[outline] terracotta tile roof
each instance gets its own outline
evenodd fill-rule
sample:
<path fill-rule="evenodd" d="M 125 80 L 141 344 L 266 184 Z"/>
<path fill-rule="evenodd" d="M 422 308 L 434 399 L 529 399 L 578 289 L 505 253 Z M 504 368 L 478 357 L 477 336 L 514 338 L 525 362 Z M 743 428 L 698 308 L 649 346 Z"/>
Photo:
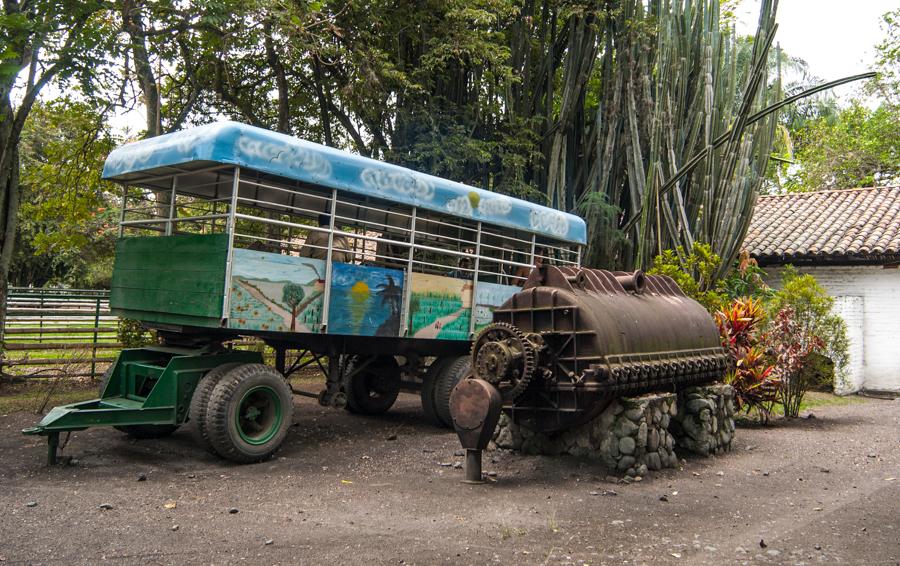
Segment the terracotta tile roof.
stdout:
<path fill-rule="evenodd" d="M 900 260 L 900 186 L 823 191 L 759 197 L 744 246 L 761 265 L 799 262 L 830 263 L 871 263 L 894 262 Z"/>

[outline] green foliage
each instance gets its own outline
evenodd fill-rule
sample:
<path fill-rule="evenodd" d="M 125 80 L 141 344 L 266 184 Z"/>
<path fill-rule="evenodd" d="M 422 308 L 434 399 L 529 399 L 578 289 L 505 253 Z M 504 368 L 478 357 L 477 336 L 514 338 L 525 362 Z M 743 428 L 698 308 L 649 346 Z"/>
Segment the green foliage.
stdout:
<path fill-rule="evenodd" d="M 877 79 L 868 85 L 868 92 L 879 96 L 895 109 L 900 107 L 900 7 L 884 14 L 882 18 L 882 27 L 885 37 L 883 41 L 876 46 L 876 59 L 875 64 L 878 75 Z"/>
<path fill-rule="evenodd" d="M 711 312 L 716 312 L 721 306 L 726 298 L 722 291 L 720 281 L 716 279 L 716 273 L 721 264 L 721 259 L 714 253 L 709 245 L 695 242 L 689 254 L 680 245 L 674 250 L 667 250 L 653 259 L 653 266 L 647 273 L 655 275 L 665 275 L 671 277 L 687 295 L 697 301 Z"/>
<path fill-rule="evenodd" d="M 751 258 L 747 250 L 743 250 L 740 255 L 736 267 L 720 282 L 720 287 L 725 296 L 731 300 L 748 297 L 758 299 L 764 302 L 768 301 L 774 295 L 774 291 L 764 281 L 765 272 L 759 267 L 755 259 Z"/>
<path fill-rule="evenodd" d="M 900 179 L 900 138 L 897 134 L 900 129 L 900 106 L 882 105 L 875 110 L 871 110 L 855 100 L 848 108 L 840 110 L 834 118 L 827 116 L 818 118 L 807 124 L 802 134 L 802 144 L 795 154 L 798 171 L 787 179 L 785 187 L 792 191 L 805 191 L 877 186 L 895 183 Z"/>
<path fill-rule="evenodd" d="M 146 346 L 156 342 L 156 337 L 154 332 L 145 328 L 140 321 L 129 319 L 121 318 L 118 320 L 117 333 L 118 341 L 122 344 L 124 348 L 136 348 Z"/>
<path fill-rule="evenodd" d="M 36 104 L 25 124 L 20 144 L 22 197 L 18 218 L 19 245 L 11 267 L 10 280 L 21 285 L 66 285 L 91 288 L 108 287 L 110 280 L 118 211 L 112 184 L 100 180 L 105 157 L 116 144 L 106 124 L 106 117 L 88 104 L 64 97 L 45 104 Z"/>
<path fill-rule="evenodd" d="M 774 320 L 777 314 L 786 309 L 793 309 L 797 330 L 797 341 L 803 336 L 815 336 L 823 342 L 821 351 L 834 362 L 836 379 L 841 386 L 846 379 L 849 360 L 849 344 L 846 325 L 841 317 L 833 313 L 834 300 L 816 281 L 812 275 L 802 274 L 789 265 L 783 273 L 781 287 L 774 295 L 767 305 L 770 317 Z"/>

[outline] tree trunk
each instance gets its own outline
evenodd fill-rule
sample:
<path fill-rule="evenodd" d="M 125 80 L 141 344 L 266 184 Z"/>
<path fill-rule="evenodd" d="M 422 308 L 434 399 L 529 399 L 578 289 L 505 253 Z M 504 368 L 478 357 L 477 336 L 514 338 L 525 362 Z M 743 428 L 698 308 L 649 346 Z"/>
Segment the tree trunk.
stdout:
<path fill-rule="evenodd" d="M 4 223 L 2 234 L 2 244 L 0 244 L 0 346 L 5 338 L 5 328 L 7 308 L 8 278 L 15 244 L 17 225 L 17 217 L 20 198 L 18 150 L 16 142 L 11 151 L 11 166 L 7 175 L 3 175 L 3 193 L 5 197 L 0 208 L 0 214 Z M 9 140 L 3 140 L 5 144 Z"/>

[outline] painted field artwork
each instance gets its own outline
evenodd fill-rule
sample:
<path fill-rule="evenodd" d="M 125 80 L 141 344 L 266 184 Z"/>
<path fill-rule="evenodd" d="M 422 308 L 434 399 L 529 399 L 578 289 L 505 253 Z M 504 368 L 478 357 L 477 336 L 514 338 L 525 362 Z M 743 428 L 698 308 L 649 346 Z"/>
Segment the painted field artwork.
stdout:
<path fill-rule="evenodd" d="M 329 310 L 328 334 L 339 334 L 373 336 L 398 336 L 400 328 L 400 315 L 402 302 L 404 275 L 403 271 L 383 268 L 334 262 L 332 270 L 332 283 Z"/>
<path fill-rule="evenodd" d="M 410 336 L 417 338 L 432 338 L 454 340 L 464 340 L 468 339 L 472 300 L 472 282 L 468 280 L 424 274 L 413 274 L 409 312 Z"/>
<path fill-rule="evenodd" d="M 488 324 L 492 322 L 494 309 L 500 306 L 516 293 L 521 291 L 521 287 L 515 286 L 484 282 L 479 282 L 477 287 L 474 311 L 476 332 Z"/>
<path fill-rule="evenodd" d="M 234 249 L 229 322 L 230 328 L 270 331 L 318 332 L 318 325 L 321 321 L 324 287 L 325 261 L 242 249 Z"/>

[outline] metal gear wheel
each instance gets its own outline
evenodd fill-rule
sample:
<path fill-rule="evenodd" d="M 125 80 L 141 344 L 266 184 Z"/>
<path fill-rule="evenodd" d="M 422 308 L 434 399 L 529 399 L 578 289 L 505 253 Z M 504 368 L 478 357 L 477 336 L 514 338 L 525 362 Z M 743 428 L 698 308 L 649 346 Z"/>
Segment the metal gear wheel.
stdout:
<path fill-rule="evenodd" d="M 537 350 L 531 339 L 513 325 L 505 323 L 492 323 L 482 329 L 474 341 L 471 349 L 473 374 L 499 388 L 505 399 L 513 400 L 522 394 L 528 386 L 535 374 Z"/>

